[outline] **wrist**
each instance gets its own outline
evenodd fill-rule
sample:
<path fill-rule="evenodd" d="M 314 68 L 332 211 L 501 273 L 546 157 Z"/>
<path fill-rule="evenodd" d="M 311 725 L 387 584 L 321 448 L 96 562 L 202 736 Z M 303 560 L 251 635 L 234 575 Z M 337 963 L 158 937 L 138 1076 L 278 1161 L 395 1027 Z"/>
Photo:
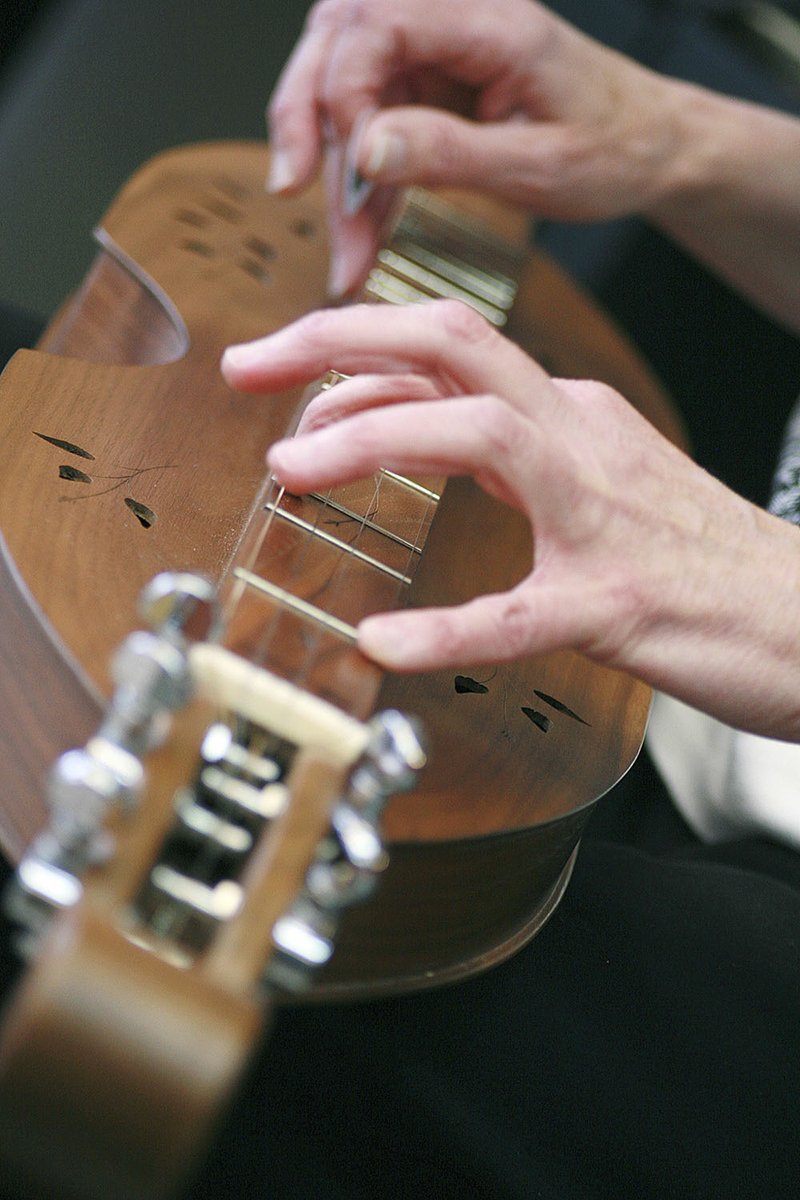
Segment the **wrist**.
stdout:
<path fill-rule="evenodd" d="M 667 228 L 700 222 L 707 216 L 734 214 L 743 208 L 791 207 L 794 212 L 797 205 L 797 188 L 800 184 L 800 122 L 794 118 L 756 104 L 724 96 L 692 84 L 670 80 L 670 93 L 665 119 L 670 126 L 669 151 L 664 157 L 652 200 L 643 211 L 644 216 Z"/>

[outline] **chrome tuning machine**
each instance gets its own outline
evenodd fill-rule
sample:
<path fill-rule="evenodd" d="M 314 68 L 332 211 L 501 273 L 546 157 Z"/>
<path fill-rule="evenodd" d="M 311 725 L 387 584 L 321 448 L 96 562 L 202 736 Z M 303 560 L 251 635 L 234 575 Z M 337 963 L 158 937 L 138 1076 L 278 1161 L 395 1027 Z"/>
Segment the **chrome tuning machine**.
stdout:
<path fill-rule="evenodd" d="M 8 913 L 23 926 L 22 951 L 31 951 L 54 911 L 77 902 L 82 892 L 80 877 L 86 867 L 111 856 L 115 847 L 104 826 L 110 810 L 134 811 L 145 781 L 140 755 L 162 742 L 172 713 L 187 702 L 192 692 L 188 658 L 188 643 L 212 633 L 219 622 L 214 589 L 207 579 L 186 573 L 170 572 L 157 576 L 143 589 L 139 611 L 151 629 L 130 633 L 112 658 L 111 671 L 114 689 L 100 728 L 83 748 L 68 751 L 55 762 L 45 788 L 51 818 L 22 857 L 7 902 Z"/>
<path fill-rule="evenodd" d="M 343 910 L 369 896 L 390 861 L 378 826 L 384 807 L 391 796 L 412 788 L 427 759 L 419 722 L 395 710 L 387 710 L 377 715 L 370 724 L 371 736 L 362 755 L 351 772 L 345 792 L 332 811 L 330 831 L 322 841 L 306 875 L 304 886 L 291 908 L 275 924 L 272 935 L 276 950 L 267 972 L 266 985 L 295 993 L 307 987 L 314 971 L 327 964 L 334 951 L 334 936 Z"/>

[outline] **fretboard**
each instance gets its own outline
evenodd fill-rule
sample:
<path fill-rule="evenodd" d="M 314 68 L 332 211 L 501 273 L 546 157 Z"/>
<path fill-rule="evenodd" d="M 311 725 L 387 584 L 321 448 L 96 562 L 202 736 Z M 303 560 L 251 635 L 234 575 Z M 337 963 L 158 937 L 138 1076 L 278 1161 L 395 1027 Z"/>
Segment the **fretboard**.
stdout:
<path fill-rule="evenodd" d="M 382 469 L 370 478 L 331 490 L 326 495 L 290 496 L 269 479 L 224 585 L 226 647 L 336 704 L 346 712 L 363 719 L 371 714 L 381 674 L 355 648 L 358 624 L 365 616 L 405 604 L 445 480 L 440 478 L 407 478 Z M 413 190 L 387 246 L 380 253 L 364 287 L 362 300 L 406 305 L 445 297 L 462 299 L 498 327 L 504 325 L 514 301 L 522 259 L 521 248 L 497 236 L 491 229 L 429 194 Z M 337 384 L 343 377 L 332 371 L 310 394 Z"/>

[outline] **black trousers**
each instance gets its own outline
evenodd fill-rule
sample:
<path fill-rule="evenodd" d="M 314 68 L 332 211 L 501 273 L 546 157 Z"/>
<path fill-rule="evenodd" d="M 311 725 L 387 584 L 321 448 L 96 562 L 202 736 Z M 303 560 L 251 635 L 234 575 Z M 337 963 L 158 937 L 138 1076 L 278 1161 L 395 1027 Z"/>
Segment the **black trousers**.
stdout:
<path fill-rule="evenodd" d="M 800 1087 L 800 854 L 755 838 L 713 849 L 699 843 L 676 816 L 645 758 L 615 794 L 601 803 L 581 850 L 573 880 L 559 909 L 535 941 L 505 965 L 468 982 L 420 995 L 369 1004 L 288 1010 L 281 1012 L 216 1145 L 189 1192 L 193 1200 L 239 1200 L 260 1195 L 275 1200 L 374 1200 L 381 1197 L 445 1200 L 774 1200 L 796 1196 L 800 1171 L 797 1110 Z M 0 337 L 6 350 L 33 342 L 39 323 L 24 314 L 4 312 Z M 4 935 L 0 963 L 7 984 L 17 972 Z"/>
<path fill-rule="evenodd" d="M 711 861 L 701 853 L 656 857 L 632 846 L 588 840 L 563 904 L 536 940 L 507 964 L 478 979 L 429 994 L 367 1005 L 287 1012 L 280 1017 L 219 1148 L 193 1197 L 269 1195 L 287 1200 L 371 1200 L 375 1197 L 507 1200 L 668 1200 L 788 1197 L 796 1195 L 800 1164 L 796 1125 L 799 1084 L 800 863 L 790 864 L 794 883 L 767 873 L 771 848 L 761 847 L 761 868 Z"/>

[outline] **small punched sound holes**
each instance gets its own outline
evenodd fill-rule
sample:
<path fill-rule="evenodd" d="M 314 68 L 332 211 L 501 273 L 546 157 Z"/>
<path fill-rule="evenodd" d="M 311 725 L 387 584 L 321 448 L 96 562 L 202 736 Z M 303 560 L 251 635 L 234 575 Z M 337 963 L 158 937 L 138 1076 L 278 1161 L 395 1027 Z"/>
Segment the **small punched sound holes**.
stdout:
<path fill-rule="evenodd" d="M 213 198 L 208 198 L 202 201 L 202 206 L 209 212 L 215 216 L 228 223 L 237 224 L 244 220 L 245 214 L 242 210 L 224 200 Z"/>
<path fill-rule="evenodd" d="M 246 200 L 248 196 L 248 192 L 246 187 L 236 180 L 222 176 L 214 180 L 214 185 L 217 189 L 225 194 L 231 199 L 240 203 Z"/>
<path fill-rule="evenodd" d="M 182 243 L 182 248 L 190 252 L 206 258 L 210 258 L 214 257 L 214 251 L 212 247 L 206 243 L 198 240 L 187 240 Z"/>
<path fill-rule="evenodd" d="M 301 218 L 292 223 L 290 227 L 291 232 L 301 238 L 311 238 L 315 236 L 316 232 L 316 226 L 309 220 Z"/>
<path fill-rule="evenodd" d="M 265 262 L 269 262 L 274 261 L 277 257 L 277 252 L 273 246 L 257 236 L 250 236 L 244 242 L 245 248 L 258 258 Z"/>
<path fill-rule="evenodd" d="M 174 214 L 176 220 L 183 224 L 191 226 L 195 228 L 204 228 L 209 222 L 208 217 L 193 210 L 181 209 Z"/>
<path fill-rule="evenodd" d="M 241 268 L 252 277 L 262 284 L 270 283 L 271 275 L 266 264 L 275 261 L 278 257 L 276 249 L 262 238 L 252 235 L 244 239 L 244 246 L 251 256 L 240 261 Z"/>

